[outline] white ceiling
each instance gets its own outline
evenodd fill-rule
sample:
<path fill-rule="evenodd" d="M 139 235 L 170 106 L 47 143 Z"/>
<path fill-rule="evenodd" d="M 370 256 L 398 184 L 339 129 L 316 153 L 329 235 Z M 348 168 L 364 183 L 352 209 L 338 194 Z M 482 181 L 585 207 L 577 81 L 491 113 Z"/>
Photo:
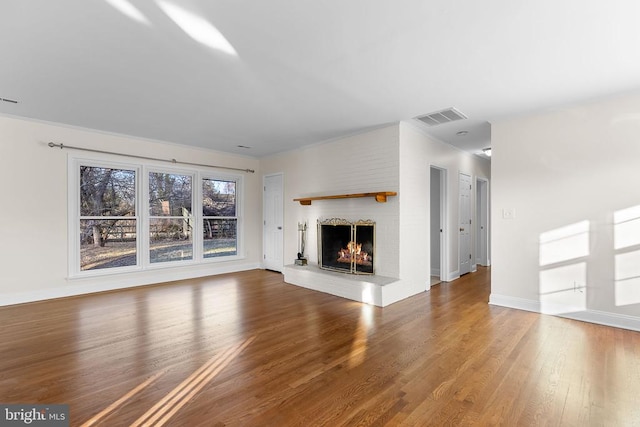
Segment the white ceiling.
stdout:
<path fill-rule="evenodd" d="M 329 0 L 312 2 L 304 0 L 2 0 L 0 7 L 0 98 L 18 100 L 17 104 L 0 101 L 0 113 L 209 148 L 260 157 L 455 106 L 470 119 L 430 130 L 436 137 L 475 152 L 490 142 L 490 121 L 560 106 L 610 94 L 640 88 L 640 3 L 636 0 L 464 0 Z M 183 30 L 179 24 L 184 16 L 197 18 Z M 456 131 L 470 130 L 466 137 L 455 137 Z M 194 29 L 205 29 L 210 33 L 193 34 Z"/>

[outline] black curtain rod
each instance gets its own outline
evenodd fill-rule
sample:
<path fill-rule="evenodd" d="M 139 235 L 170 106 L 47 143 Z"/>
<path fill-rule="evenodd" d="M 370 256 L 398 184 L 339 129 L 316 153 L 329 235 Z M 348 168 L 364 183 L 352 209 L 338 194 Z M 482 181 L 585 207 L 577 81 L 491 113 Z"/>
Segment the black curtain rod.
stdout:
<path fill-rule="evenodd" d="M 166 162 L 177 164 L 181 164 L 194 166 L 209 167 L 220 169 L 239 171 L 250 173 L 255 173 L 255 170 L 251 169 L 246 169 L 223 166 L 203 164 L 179 161 L 175 159 L 169 159 L 171 160 L 150 157 L 135 155 L 125 154 L 107 151 L 65 145 L 61 143 L 57 144 L 49 141 L 48 146 L 52 148 L 56 147 L 62 149 L 64 148 L 97 153 L 130 157 L 134 158 Z"/>

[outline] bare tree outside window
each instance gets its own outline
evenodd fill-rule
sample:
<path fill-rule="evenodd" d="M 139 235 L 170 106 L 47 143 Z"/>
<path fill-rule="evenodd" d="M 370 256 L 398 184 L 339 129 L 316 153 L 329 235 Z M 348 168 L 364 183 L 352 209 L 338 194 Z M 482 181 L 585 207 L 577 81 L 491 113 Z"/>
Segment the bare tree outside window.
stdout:
<path fill-rule="evenodd" d="M 69 198 L 69 209 L 75 222 L 70 229 L 70 275 L 91 275 L 106 274 L 118 269 L 122 271 L 144 270 L 190 262 L 196 263 L 222 261 L 227 257 L 238 256 L 238 229 L 242 224 L 238 211 L 238 188 L 241 177 L 214 177 L 208 172 L 187 168 L 178 172 L 150 165 L 131 163 L 109 163 L 105 160 L 73 159 L 70 177 L 75 196 Z M 202 182 L 202 188 L 198 189 L 198 182 Z M 195 240 L 199 246 L 196 251 Z"/>
<path fill-rule="evenodd" d="M 203 242 L 203 256 L 207 258 L 234 255 L 237 255 L 237 216 L 236 185 L 235 181 L 222 180 L 205 178 L 203 181 Z"/>
<path fill-rule="evenodd" d="M 193 259 L 193 233 L 194 219 L 192 213 L 192 176 L 166 173 L 149 172 L 149 220 L 150 259 L 151 263 L 188 260 Z"/>
<path fill-rule="evenodd" d="M 87 166 L 80 166 L 80 266 L 81 270 L 101 269 L 137 265 L 136 243 L 137 233 L 137 220 L 135 208 L 136 192 L 136 179 L 134 170 L 114 169 L 110 168 Z"/>

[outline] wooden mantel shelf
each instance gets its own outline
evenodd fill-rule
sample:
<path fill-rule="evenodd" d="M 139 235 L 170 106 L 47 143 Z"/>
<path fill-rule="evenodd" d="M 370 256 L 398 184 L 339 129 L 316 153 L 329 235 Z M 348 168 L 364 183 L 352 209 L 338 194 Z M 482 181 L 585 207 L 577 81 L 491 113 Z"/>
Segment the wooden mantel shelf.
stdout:
<path fill-rule="evenodd" d="M 302 205 L 311 205 L 312 201 L 317 200 L 341 199 L 352 198 L 374 197 L 377 202 L 382 203 L 386 202 L 388 196 L 395 196 L 398 194 L 395 192 L 373 192 L 369 193 L 364 193 L 348 194 L 325 196 L 310 197 L 304 198 L 297 198 L 292 200 L 297 201 Z"/>

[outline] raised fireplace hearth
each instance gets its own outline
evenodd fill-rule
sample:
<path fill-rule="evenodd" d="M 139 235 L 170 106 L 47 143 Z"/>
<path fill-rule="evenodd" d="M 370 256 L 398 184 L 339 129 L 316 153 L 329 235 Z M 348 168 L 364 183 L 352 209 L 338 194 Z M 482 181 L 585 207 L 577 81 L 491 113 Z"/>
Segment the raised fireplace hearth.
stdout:
<path fill-rule="evenodd" d="M 375 222 L 368 220 L 362 220 L 353 222 L 342 219 L 335 218 L 327 220 L 318 220 L 318 246 L 319 268 L 350 274 L 374 274 L 375 230 Z"/>

